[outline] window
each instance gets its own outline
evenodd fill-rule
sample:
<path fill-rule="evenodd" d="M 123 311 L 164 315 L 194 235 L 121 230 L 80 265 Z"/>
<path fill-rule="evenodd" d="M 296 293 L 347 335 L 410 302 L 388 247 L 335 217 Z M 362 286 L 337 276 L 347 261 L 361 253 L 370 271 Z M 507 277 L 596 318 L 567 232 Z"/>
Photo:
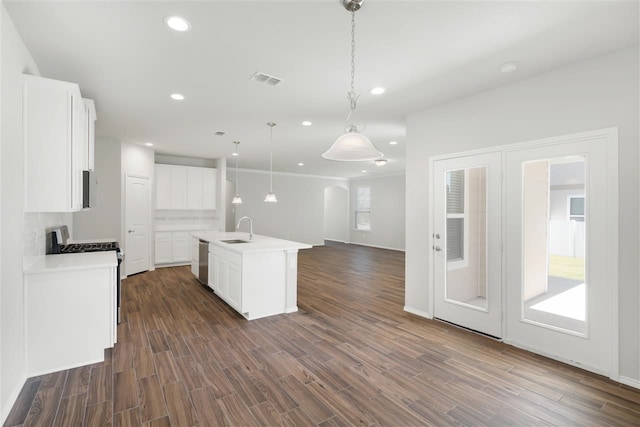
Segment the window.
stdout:
<path fill-rule="evenodd" d="M 467 263 L 467 243 L 468 239 L 467 202 L 468 198 L 465 189 L 467 185 L 467 178 L 466 170 L 462 169 L 461 170 L 447 171 L 446 176 L 446 252 L 448 269 L 452 269 L 466 267 Z"/>
<path fill-rule="evenodd" d="M 370 218 L 371 212 L 370 187 L 361 187 L 356 189 L 355 212 L 355 230 L 371 230 Z"/>
<path fill-rule="evenodd" d="M 585 196 L 568 196 L 569 208 L 569 221 L 585 222 Z"/>

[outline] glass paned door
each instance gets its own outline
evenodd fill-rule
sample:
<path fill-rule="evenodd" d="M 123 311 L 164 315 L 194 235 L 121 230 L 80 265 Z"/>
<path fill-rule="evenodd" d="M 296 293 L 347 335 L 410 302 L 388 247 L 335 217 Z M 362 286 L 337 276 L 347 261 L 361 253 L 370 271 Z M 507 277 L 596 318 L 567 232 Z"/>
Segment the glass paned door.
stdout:
<path fill-rule="evenodd" d="M 501 157 L 498 153 L 434 161 L 434 228 L 433 241 L 434 281 L 434 315 L 438 318 L 497 337 L 501 337 L 501 300 L 500 259 L 501 227 L 500 223 L 501 193 L 500 187 Z"/>
<path fill-rule="evenodd" d="M 608 373 L 611 365 L 611 327 L 612 323 L 610 281 L 607 275 L 609 259 L 607 248 L 607 207 L 611 202 L 607 190 L 607 141 L 604 137 L 576 142 L 567 142 L 508 152 L 506 156 L 506 247 L 507 341 L 543 354 L 581 366 L 596 372 Z"/>

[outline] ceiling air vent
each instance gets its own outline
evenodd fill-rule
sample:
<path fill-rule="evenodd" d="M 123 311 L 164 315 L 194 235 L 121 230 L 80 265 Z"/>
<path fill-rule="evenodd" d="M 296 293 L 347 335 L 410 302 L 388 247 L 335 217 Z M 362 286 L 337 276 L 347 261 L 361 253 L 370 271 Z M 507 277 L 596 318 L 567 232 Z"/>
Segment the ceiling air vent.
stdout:
<path fill-rule="evenodd" d="M 283 79 L 270 75 L 261 72 L 257 72 L 252 75 L 250 79 L 262 83 L 272 86 L 277 86 L 283 82 Z"/>
<path fill-rule="evenodd" d="M 223 136 L 227 133 L 224 131 L 216 131 L 214 135 L 219 136 Z"/>

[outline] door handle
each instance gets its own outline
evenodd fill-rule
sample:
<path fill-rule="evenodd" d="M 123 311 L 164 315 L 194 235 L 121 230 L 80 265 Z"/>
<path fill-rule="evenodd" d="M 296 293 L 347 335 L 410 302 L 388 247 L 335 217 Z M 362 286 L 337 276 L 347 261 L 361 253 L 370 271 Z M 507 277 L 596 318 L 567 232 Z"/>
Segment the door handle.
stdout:
<path fill-rule="evenodd" d="M 135 231 L 133 230 L 128 230 L 128 233 L 132 233 Z"/>

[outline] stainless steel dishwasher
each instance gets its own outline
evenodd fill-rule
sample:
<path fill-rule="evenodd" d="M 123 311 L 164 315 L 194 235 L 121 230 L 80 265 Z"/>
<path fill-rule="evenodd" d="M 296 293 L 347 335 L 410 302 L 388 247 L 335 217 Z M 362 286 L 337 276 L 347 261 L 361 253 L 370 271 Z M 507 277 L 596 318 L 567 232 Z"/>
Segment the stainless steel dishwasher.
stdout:
<path fill-rule="evenodd" d="M 198 279 L 203 285 L 208 285 L 208 252 L 209 242 L 203 240 L 199 240 L 199 266 Z"/>

